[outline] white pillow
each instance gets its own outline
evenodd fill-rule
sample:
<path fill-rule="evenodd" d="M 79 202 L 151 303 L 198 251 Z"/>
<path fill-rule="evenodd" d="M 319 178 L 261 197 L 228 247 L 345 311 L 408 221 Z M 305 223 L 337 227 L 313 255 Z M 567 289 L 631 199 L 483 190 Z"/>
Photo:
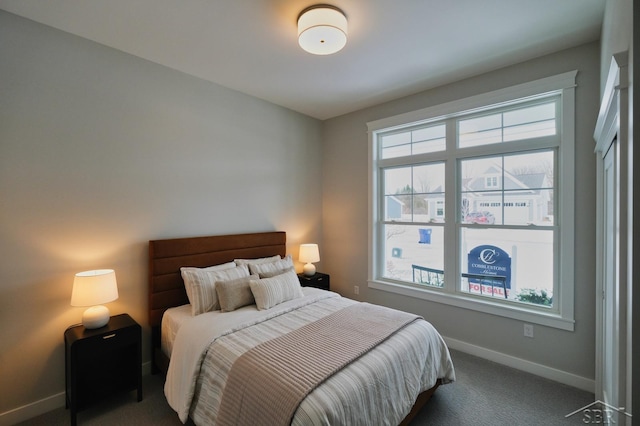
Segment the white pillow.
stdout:
<path fill-rule="evenodd" d="M 215 289 L 215 283 L 218 281 L 226 281 L 249 276 L 249 271 L 246 265 L 220 270 L 204 270 L 197 268 L 181 268 L 181 274 L 184 281 L 188 298 L 192 307 L 192 315 L 195 316 L 199 314 L 215 310 L 219 310 L 220 306 Z"/>
<path fill-rule="evenodd" d="M 297 276 L 293 269 L 283 274 L 274 277 L 255 280 L 250 280 L 249 284 L 259 310 L 265 310 L 284 302 L 304 296 Z"/>
<path fill-rule="evenodd" d="M 275 256 L 259 258 L 251 259 L 234 259 L 235 264 L 238 265 L 259 264 L 257 263 L 269 263 L 277 261 L 281 259 L 281 255 L 275 255 Z"/>
<path fill-rule="evenodd" d="M 277 260 L 272 262 L 262 263 L 249 264 L 251 274 L 259 274 L 267 272 L 274 272 L 294 267 L 291 255 L 287 255 L 284 259 Z"/>

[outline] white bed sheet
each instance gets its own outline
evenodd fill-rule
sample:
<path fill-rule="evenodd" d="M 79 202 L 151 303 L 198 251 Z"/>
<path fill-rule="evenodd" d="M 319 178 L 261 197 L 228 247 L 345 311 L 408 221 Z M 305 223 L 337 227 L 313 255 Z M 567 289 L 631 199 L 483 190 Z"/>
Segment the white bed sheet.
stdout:
<path fill-rule="evenodd" d="M 163 315 L 161 325 L 161 348 L 164 354 L 170 359 L 171 355 L 176 335 L 181 325 L 192 318 L 192 312 L 190 304 L 180 306 L 167 309 Z"/>
<path fill-rule="evenodd" d="M 163 315 L 161 325 L 161 347 L 164 354 L 170 359 L 173 352 L 174 345 L 178 331 L 183 325 L 192 322 L 196 322 L 195 317 L 199 321 L 206 317 L 207 321 L 216 322 L 223 322 L 228 329 L 233 329 L 247 321 L 251 321 L 256 314 L 261 312 L 257 310 L 256 305 L 250 305 L 234 310 L 232 315 L 228 312 L 222 312 L 221 310 L 211 311 L 194 317 L 192 314 L 191 305 L 187 304 L 180 306 L 167 309 Z M 305 291 L 313 293 L 319 290 L 311 288 L 303 288 L 303 295 Z"/>

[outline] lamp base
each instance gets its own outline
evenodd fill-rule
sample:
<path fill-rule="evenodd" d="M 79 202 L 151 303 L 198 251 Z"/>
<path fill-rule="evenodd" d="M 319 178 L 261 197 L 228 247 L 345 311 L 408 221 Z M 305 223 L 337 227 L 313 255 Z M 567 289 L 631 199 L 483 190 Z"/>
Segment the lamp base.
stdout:
<path fill-rule="evenodd" d="M 94 329 L 102 327 L 106 325 L 109 321 L 110 317 L 110 313 L 108 308 L 101 305 L 96 305 L 98 306 L 93 306 L 84 311 L 82 318 L 82 323 L 86 329 Z"/>
<path fill-rule="evenodd" d="M 304 265 L 303 270 L 303 274 L 306 276 L 311 276 L 315 275 L 316 271 L 316 269 L 315 265 L 311 263 L 308 263 Z"/>

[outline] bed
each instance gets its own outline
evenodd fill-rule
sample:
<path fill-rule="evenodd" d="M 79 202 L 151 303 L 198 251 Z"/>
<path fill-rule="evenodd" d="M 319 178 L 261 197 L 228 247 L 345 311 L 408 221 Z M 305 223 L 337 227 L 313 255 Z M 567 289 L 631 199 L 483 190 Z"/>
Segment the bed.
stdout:
<path fill-rule="evenodd" d="M 189 416 L 197 424 L 225 424 L 224 415 L 237 410 L 233 422 L 240 424 L 237 414 L 251 413 L 253 397 L 263 404 L 294 404 L 290 424 L 408 424 L 440 385 L 456 380 L 448 349 L 442 339 L 428 322 L 391 309 L 381 312 L 382 317 L 388 313 L 398 322 L 398 330 L 377 338 L 377 343 L 363 342 L 363 350 L 341 364 L 333 360 L 342 354 L 325 347 L 308 356 L 302 364 L 292 367 L 308 350 L 285 350 L 271 347 L 279 355 L 261 354 L 267 358 L 250 358 L 254 353 L 296 336 L 298 348 L 311 348 L 317 339 L 308 337 L 322 334 L 320 322 L 359 323 L 366 313 L 386 308 L 355 302 L 331 292 L 309 288 L 297 289 L 298 295 L 271 307 L 258 297 L 255 305 L 242 306 L 229 312 L 215 310 L 194 316 L 181 273 L 183 267 L 200 268 L 227 264 L 237 259 L 286 258 L 286 235 L 283 231 L 157 240 L 149 241 L 149 319 L 152 342 L 152 371 L 166 373 L 165 394 L 169 403 L 184 423 Z M 309 388 L 301 391 L 303 396 L 282 398 L 279 392 L 258 392 L 259 384 L 267 382 L 266 389 L 281 378 L 290 381 L 282 393 L 302 382 Z M 293 370 L 286 373 L 316 375 L 315 370 L 335 362 L 326 376 L 318 376 L 314 385 L 311 379 L 287 376 L 277 368 Z M 253 365 L 255 376 L 242 376 L 238 363 Z M 251 383 L 239 398 L 230 397 L 240 392 L 227 383 Z M 263 278 L 262 274 L 251 285 L 281 279 L 285 275 Z M 331 332 L 331 339 L 354 339 L 345 334 Z M 394 366 L 391 371 L 379 372 L 383 364 Z M 338 316 L 350 311 L 360 311 L 350 317 Z M 288 418 L 285 410 L 273 410 Z M 266 363 L 270 356 L 275 364 Z"/>

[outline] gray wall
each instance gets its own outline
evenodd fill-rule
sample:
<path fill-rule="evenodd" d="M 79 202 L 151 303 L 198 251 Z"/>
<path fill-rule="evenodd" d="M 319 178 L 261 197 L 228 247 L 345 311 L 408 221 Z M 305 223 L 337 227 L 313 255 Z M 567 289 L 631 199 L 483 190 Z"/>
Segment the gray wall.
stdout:
<path fill-rule="evenodd" d="M 0 11 L 0 414 L 48 398 L 59 405 L 64 391 L 63 331 L 70 325 L 79 322 L 84 309 L 69 306 L 74 273 L 88 269 L 115 268 L 121 297 L 108 305 L 113 314 L 126 312 L 146 327 L 147 287 L 147 243 L 149 239 L 276 230 L 287 231 L 290 251 L 296 259 L 299 242 L 321 242 L 321 122 L 303 115 Z M 145 327 L 143 361 L 149 360 L 148 331 Z"/>
<path fill-rule="evenodd" d="M 594 376 L 595 266 L 595 184 L 596 162 L 592 135 L 598 110 L 599 64 L 599 44 L 593 43 L 499 70 L 326 121 L 324 128 L 323 175 L 323 237 L 325 270 L 331 274 L 332 287 L 353 298 L 353 285 L 360 287 L 359 299 L 421 314 L 434 325 L 444 336 L 486 349 L 499 352 L 592 380 Z M 576 185 L 575 298 L 575 332 L 569 332 L 537 325 L 534 340 L 523 337 L 523 322 L 367 288 L 368 206 L 368 147 L 367 122 L 569 71 L 578 69 L 576 96 Z"/>
<path fill-rule="evenodd" d="M 633 38 L 633 0 L 617 0 L 606 2 L 605 13 L 601 41 L 601 63 L 600 72 L 601 90 L 603 89 L 607 78 L 613 55 L 620 52 L 628 50 L 630 55 L 633 55 L 631 50 Z M 630 56 L 630 64 L 632 57 Z"/>

